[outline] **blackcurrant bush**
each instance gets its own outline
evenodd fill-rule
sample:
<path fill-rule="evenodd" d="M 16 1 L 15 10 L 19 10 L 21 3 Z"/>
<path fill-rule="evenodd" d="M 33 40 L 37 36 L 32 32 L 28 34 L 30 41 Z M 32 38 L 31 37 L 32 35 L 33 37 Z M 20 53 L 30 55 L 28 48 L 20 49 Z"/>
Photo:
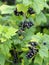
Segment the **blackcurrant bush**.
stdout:
<path fill-rule="evenodd" d="M 29 7 L 28 12 L 30 14 L 34 14 L 36 12 L 32 9 L 34 8 Z"/>

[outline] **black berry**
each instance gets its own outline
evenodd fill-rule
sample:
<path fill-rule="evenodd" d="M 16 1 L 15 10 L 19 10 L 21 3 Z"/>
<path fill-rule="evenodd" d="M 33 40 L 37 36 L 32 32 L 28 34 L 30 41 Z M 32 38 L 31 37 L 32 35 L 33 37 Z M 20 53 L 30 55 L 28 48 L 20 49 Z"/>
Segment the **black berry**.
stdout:
<path fill-rule="evenodd" d="M 30 7 L 28 10 L 29 15 L 30 14 L 34 14 L 35 13 L 33 9 L 33 8 Z"/>
<path fill-rule="evenodd" d="M 30 20 L 30 22 L 24 21 L 25 22 L 21 22 L 19 26 L 20 28 L 21 26 L 21 30 L 24 31 L 26 27 L 27 28 L 29 29 L 32 25 L 33 27 L 33 24 Z"/>
<path fill-rule="evenodd" d="M 20 27 L 24 28 L 28 26 L 28 22 L 26 21 L 22 22 L 21 22 L 19 26 Z"/>
<path fill-rule="evenodd" d="M 24 15 L 23 14 L 22 10 L 21 12 L 19 12 L 20 15 Z"/>
<path fill-rule="evenodd" d="M 31 58 L 38 52 L 37 49 L 36 49 L 29 47 L 30 49 L 26 56 L 26 57 L 30 59 Z"/>
<path fill-rule="evenodd" d="M 28 43 L 32 46 L 37 46 L 37 43 L 35 42 L 30 42 Z"/>
<path fill-rule="evenodd" d="M 31 26 L 29 27 L 33 26 L 33 24 L 30 20 L 30 22 L 28 22 L 28 26 Z"/>
<path fill-rule="evenodd" d="M 24 21 L 23 25 L 23 29 L 24 28 L 28 26 L 28 22 L 26 21 Z"/>
<path fill-rule="evenodd" d="M 46 45 L 46 42 L 44 42 L 43 45 Z"/>
<path fill-rule="evenodd" d="M 18 12 L 17 10 L 18 9 L 14 10 L 14 13 L 16 16 L 23 15 L 23 12 L 22 11 Z"/>
<path fill-rule="evenodd" d="M 34 54 L 33 55 L 32 50 L 31 50 L 27 53 L 26 57 L 28 58 L 32 58 Z"/>
<path fill-rule="evenodd" d="M 14 14 L 17 16 L 19 16 L 19 11 L 18 13 L 16 9 L 14 12 Z"/>

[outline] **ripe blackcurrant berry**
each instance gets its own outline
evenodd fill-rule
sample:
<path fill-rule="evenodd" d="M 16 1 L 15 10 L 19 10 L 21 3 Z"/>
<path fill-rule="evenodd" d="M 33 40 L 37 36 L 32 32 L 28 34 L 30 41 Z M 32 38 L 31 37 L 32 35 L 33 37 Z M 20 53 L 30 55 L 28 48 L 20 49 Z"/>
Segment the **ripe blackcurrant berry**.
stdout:
<path fill-rule="evenodd" d="M 32 47 L 29 46 L 28 48 L 31 50 L 32 50 Z"/>
<path fill-rule="evenodd" d="M 23 29 L 24 28 L 28 26 L 28 22 L 26 21 L 24 21 L 23 25 Z"/>
<path fill-rule="evenodd" d="M 34 54 L 31 52 L 27 52 L 29 53 L 25 56 L 28 58 L 32 58 Z"/>
<path fill-rule="evenodd" d="M 19 16 L 19 11 L 18 13 L 16 9 L 14 12 L 14 14 L 17 16 Z"/>
<path fill-rule="evenodd" d="M 43 45 L 46 45 L 46 42 L 44 42 Z"/>
<path fill-rule="evenodd" d="M 38 51 L 38 49 L 36 49 L 29 47 L 30 50 L 29 51 L 26 56 L 28 58 L 32 58 Z"/>
<path fill-rule="evenodd" d="M 35 13 L 33 9 L 34 8 L 29 7 L 28 12 L 30 14 L 34 14 Z"/>
<path fill-rule="evenodd" d="M 34 55 L 32 48 L 27 54 L 26 57 L 28 58 L 32 58 Z"/>
<path fill-rule="evenodd" d="M 37 43 L 35 42 L 30 42 L 28 43 L 32 46 L 37 46 Z"/>
<path fill-rule="evenodd" d="M 34 25 L 31 21 L 29 23 L 28 21 L 28 26 L 30 26 L 30 27 Z"/>
<path fill-rule="evenodd" d="M 20 15 L 24 15 L 23 14 L 22 10 L 21 12 L 19 12 Z"/>

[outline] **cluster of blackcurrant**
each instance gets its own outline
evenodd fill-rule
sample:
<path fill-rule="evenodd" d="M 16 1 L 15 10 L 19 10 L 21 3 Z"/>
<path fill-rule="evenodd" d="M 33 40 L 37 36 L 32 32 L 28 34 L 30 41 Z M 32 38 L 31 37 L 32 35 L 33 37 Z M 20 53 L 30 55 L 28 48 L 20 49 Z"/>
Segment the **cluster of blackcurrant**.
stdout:
<path fill-rule="evenodd" d="M 13 63 L 17 63 L 18 61 L 18 57 L 17 53 L 15 49 L 11 49 L 13 50 L 10 50 L 10 53 L 13 58 Z"/>
<path fill-rule="evenodd" d="M 13 58 L 13 63 L 15 64 L 22 61 L 23 58 L 21 56 L 19 59 L 19 56 L 24 52 L 22 51 L 16 51 L 16 49 L 12 49 L 11 51 L 10 49 L 10 53 Z"/>
<path fill-rule="evenodd" d="M 20 28 L 21 29 L 17 31 L 19 32 L 17 32 L 19 36 L 23 35 L 21 34 L 24 33 L 26 27 L 28 29 L 34 25 L 31 21 L 28 22 L 26 21 L 22 22 L 21 22 L 19 26 Z"/>
<path fill-rule="evenodd" d="M 35 14 L 35 10 L 34 12 L 33 8 L 29 7 L 28 12 L 30 14 Z"/>
<path fill-rule="evenodd" d="M 28 29 L 34 25 L 31 21 L 28 22 L 26 21 L 22 22 L 21 22 L 19 26 L 19 28 L 20 26 L 22 30 L 23 29 L 28 28 Z"/>
<path fill-rule="evenodd" d="M 29 44 L 33 47 L 29 47 L 30 50 L 29 51 L 26 56 L 26 57 L 30 59 L 31 58 L 38 52 L 38 51 L 39 50 L 34 47 L 38 45 L 37 44 L 36 42 L 29 42 Z"/>
<path fill-rule="evenodd" d="M 29 59 L 33 57 L 38 51 L 37 49 L 31 48 L 27 54 L 26 57 Z"/>
<path fill-rule="evenodd" d="M 14 10 L 14 13 L 16 16 L 23 15 L 23 12 L 22 11 L 18 12 L 17 10 L 18 9 Z"/>

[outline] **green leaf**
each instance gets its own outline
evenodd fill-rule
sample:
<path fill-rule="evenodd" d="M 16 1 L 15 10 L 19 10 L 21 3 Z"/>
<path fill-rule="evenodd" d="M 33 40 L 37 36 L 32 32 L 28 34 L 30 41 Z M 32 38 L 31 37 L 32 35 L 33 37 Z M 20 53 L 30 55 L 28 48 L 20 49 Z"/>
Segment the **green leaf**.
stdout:
<path fill-rule="evenodd" d="M 12 26 L 8 27 L 9 26 L 4 26 L 0 25 L 0 30 L 1 28 L 0 34 L 0 38 L 1 42 L 3 42 L 15 35 L 17 34 L 15 33 L 18 29 L 13 28 Z"/>
<path fill-rule="evenodd" d="M 1 14 L 12 14 L 15 8 L 15 6 L 13 6 L 4 5 L 0 6 L 0 8 Z"/>
<path fill-rule="evenodd" d="M 16 6 L 18 10 L 19 11 L 23 11 L 25 14 L 27 12 L 28 8 L 29 7 L 23 4 L 17 4 Z"/>
<path fill-rule="evenodd" d="M 36 55 L 34 62 L 35 63 L 40 64 L 38 65 L 42 65 L 43 59 L 38 55 Z"/>
<path fill-rule="evenodd" d="M 36 14 L 35 25 L 41 25 L 47 22 L 46 16 L 42 13 L 41 13 L 37 15 Z"/>
<path fill-rule="evenodd" d="M 45 2 L 44 0 L 34 0 L 33 5 L 33 7 L 37 14 L 38 14 L 42 11 L 40 10 L 43 10 Z"/>
<path fill-rule="evenodd" d="M 23 4 L 27 5 L 27 6 L 33 3 L 32 2 L 31 0 L 23 0 Z"/>
<path fill-rule="evenodd" d="M 3 43 L 5 44 L 0 44 L 0 51 L 3 55 L 7 57 L 7 58 L 11 56 L 10 55 L 9 51 L 11 47 L 11 41 L 9 40 L 5 42 Z"/>
<path fill-rule="evenodd" d="M 5 58 L 3 54 L 0 54 L 0 65 L 4 65 L 5 63 Z"/>
<path fill-rule="evenodd" d="M 48 55 L 48 48 L 47 47 L 42 45 L 40 49 L 39 50 L 39 54 L 42 58 L 46 57 L 47 59 Z"/>

